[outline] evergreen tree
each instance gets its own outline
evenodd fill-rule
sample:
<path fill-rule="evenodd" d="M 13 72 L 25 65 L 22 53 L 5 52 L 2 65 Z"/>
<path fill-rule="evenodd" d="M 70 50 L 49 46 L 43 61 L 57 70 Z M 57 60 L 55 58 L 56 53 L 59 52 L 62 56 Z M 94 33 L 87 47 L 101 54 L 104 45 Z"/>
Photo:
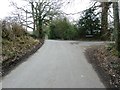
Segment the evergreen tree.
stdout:
<path fill-rule="evenodd" d="M 99 32 L 100 30 L 100 21 L 98 17 L 97 18 L 97 13 L 95 13 L 95 10 L 97 9 L 93 8 L 88 8 L 90 9 L 85 10 L 82 15 L 81 19 L 79 19 L 78 25 L 79 31 L 79 35 L 80 33 L 81 37 L 85 37 L 87 35 L 91 35 L 95 36 L 101 33 Z"/>

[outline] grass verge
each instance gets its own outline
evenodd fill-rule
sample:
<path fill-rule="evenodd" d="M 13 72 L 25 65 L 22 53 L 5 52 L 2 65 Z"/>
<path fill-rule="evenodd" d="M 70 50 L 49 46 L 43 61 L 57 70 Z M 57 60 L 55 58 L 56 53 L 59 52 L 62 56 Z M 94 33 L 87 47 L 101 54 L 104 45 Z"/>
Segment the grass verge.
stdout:
<path fill-rule="evenodd" d="M 109 48 L 105 46 L 97 46 L 95 47 L 96 46 L 92 47 L 86 50 L 86 55 L 88 59 L 89 63 L 91 63 L 93 67 L 97 72 L 103 82 L 107 88 L 116 88 L 120 89 L 120 58 L 119 58 L 115 55 L 113 51 L 114 51 L 113 49 L 109 50 L 111 49 L 107 49 Z"/>

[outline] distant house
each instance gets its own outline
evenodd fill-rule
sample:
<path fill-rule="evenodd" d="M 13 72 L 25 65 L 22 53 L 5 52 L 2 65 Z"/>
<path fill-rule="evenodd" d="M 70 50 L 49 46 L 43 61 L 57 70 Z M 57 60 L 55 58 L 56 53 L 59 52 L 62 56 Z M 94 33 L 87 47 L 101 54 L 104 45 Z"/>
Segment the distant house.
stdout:
<path fill-rule="evenodd" d="M 89 31 L 86 31 L 86 36 L 84 37 L 89 38 L 91 38 L 97 35 L 100 35 L 101 31 L 102 30 L 92 30 L 92 33 L 91 30 L 87 30 Z"/>

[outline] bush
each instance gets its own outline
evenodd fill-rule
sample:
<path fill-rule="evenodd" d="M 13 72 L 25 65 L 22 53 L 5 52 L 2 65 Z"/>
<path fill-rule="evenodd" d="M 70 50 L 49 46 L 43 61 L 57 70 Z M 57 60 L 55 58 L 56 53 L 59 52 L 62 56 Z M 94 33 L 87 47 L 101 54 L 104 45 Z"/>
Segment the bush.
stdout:
<path fill-rule="evenodd" d="M 15 38 L 15 37 L 19 37 L 23 35 L 26 35 L 27 33 L 25 30 L 20 24 L 16 23 L 10 23 L 4 20 L 5 21 L 1 21 L 1 28 L 2 34 L 2 38 L 12 40 L 16 39 Z"/>
<path fill-rule="evenodd" d="M 3 47 L 2 45 L 2 51 L 3 61 L 13 58 L 17 57 L 18 56 L 22 55 L 32 48 L 35 47 L 33 46 L 39 43 L 39 40 L 35 39 L 34 39 L 31 37 L 26 35 L 22 35 L 24 36 L 16 37 L 17 38 L 13 41 L 9 41 L 11 40 L 5 39 L 3 37 L 2 43 Z"/>
<path fill-rule="evenodd" d="M 119 56 L 120 54 L 115 48 L 115 43 L 111 43 L 109 44 L 108 44 L 106 48 L 107 48 L 108 52 L 112 53 L 110 54 L 114 56 Z"/>
<path fill-rule="evenodd" d="M 0 28 L 2 32 L 2 60 L 0 60 L 1 63 L 1 61 L 10 60 L 8 59 L 12 60 L 13 58 L 17 58 L 17 56 L 19 56 L 23 55 L 33 48 L 33 47 L 39 43 L 39 40 L 35 39 L 28 34 L 22 26 L 18 23 L 10 23 L 6 21 L 1 21 L 0 25 L 2 26 Z M 0 56 L 1 58 L 1 54 Z"/>
<path fill-rule="evenodd" d="M 51 39 L 58 39 L 67 40 L 71 40 L 76 39 L 78 35 L 77 30 L 75 27 L 75 25 L 71 24 L 66 18 L 60 19 L 62 18 L 58 19 L 57 19 L 51 22 L 53 23 L 50 24 L 50 28 L 49 37 Z"/>
<path fill-rule="evenodd" d="M 18 37 L 22 35 L 28 34 L 27 33 L 24 28 L 20 25 L 15 23 L 15 24 L 12 25 L 12 30 L 15 36 L 16 35 Z"/>

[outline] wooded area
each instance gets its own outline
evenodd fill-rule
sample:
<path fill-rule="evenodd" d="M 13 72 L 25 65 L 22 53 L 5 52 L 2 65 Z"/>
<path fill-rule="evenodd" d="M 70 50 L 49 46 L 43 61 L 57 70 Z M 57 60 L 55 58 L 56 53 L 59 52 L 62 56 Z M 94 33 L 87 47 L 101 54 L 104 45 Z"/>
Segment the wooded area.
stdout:
<path fill-rule="evenodd" d="M 42 39 L 43 41 L 46 36 L 48 36 L 48 39 L 65 40 L 85 40 L 92 41 L 90 40 L 97 41 L 110 41 L 114 42 L 112 44 L 108 44 L 106 48 L 113 55 L 118 58 L 120 58 L 120 12 L 119 7 L 120 7 L 118 2 L 101 2 L 93 1 L 93 4 L 88 8 L 80 13 L 80 17 L 77 21 L 73 22 L 68 19 L 66 14 L 62 11 L 61 12 L 61 7 L 63 7 L 65 2 L 64 0 L 24 0 L 27 4 L 28 6 L 19 7 L 16 3 L 12 1 L 11 4 L 18 12 L 13 12 L 13 15 L 7 17 L 3 20 L 0 20 L 0 29 L 2 32 L 2 36 L 1 34 L 2 40 L 2 55 L 0 55 L 1 61 L 11 60 L 11 61 L 26 53 L 37 45 L 41 43 Z M 68 0 L 67 4 L 74 2 Z M 33 30 L 31 34 L 30 35 L 29 30 Z M 111 20 L 111 22 L 110 23 L 109 16 Z M 119 66 L 118 64 L 118 68 L 120 68 Z"/>

